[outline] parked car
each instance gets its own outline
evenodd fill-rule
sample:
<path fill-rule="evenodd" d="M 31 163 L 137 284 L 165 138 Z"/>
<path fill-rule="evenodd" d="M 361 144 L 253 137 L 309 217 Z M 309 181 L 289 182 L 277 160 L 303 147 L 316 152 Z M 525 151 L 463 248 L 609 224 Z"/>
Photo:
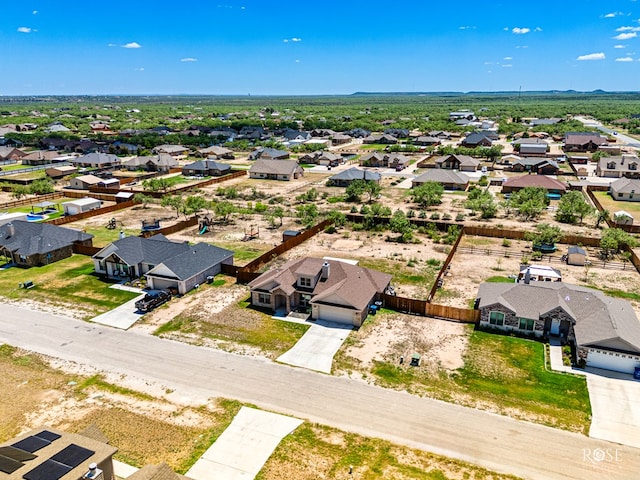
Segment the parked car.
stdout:
<path fill-rule="evenodd" d="M 159 306 L 167 302 L 171 299 L 171 295 L 169 292 L 162 290 L 151 290 L 146 293 L 145 297 L 139 300 L 135 304 L 135 306 L 139 311 L 146 312 L 150 311 Z"/>

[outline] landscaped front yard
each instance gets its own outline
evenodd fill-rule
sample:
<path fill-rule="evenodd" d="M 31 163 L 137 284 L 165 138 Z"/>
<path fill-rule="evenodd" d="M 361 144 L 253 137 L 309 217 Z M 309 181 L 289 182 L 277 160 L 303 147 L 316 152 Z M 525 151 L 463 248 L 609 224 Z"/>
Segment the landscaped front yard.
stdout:
<path fill-rule="evenodd" d="M 73 255 L 69 258 L 41 267 L 34 267 L 26 269 L 15 267 L 0 270 L 0 295 L 13 300 L 32 301 L 43 302 L 58 309 L 65 309 L 67 314 L 87 319 L 110 310 L 135 297 L 135 293 L 109 288 L 113 284 L 104 281 L 98 276 L 94 274 L 94 264 L 90 257 L 81 255 Z M 20 288 L 19 284 L 33 280 L 35 287 L 28 289 Z"/>

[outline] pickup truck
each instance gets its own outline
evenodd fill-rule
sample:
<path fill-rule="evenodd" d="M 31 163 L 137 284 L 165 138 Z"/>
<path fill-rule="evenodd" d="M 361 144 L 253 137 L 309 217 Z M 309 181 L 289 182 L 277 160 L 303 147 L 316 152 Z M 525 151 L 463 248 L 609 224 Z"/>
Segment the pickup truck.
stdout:
<path fill-rule="evenodd" d="M 139 311 L 146 312 L 150 311 L 155 308 L 165 303 L 171 299 L 171 295 L 169 292 L 162 290 L 149 290 L 143 298 L 135 302 L 135 306 Z"/>

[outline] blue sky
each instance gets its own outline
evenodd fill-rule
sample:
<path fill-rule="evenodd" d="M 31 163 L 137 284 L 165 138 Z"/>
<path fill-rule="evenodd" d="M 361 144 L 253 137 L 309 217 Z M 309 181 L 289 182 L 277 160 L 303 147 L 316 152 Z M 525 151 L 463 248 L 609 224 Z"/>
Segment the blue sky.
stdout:
<path fill-rule="evenodd" d="M 4 0 L 0 22 L 0 95 L 141 94 L 348 94 L 357 91 L 484 91 L 509 90 L 640 90 L 640 0 L 566 0 L 527 2 L 414 1 L 394 2 L 327 0 L 323 2 L 204 0 L 186 2 L 115 0 L 105 2 Z"/>

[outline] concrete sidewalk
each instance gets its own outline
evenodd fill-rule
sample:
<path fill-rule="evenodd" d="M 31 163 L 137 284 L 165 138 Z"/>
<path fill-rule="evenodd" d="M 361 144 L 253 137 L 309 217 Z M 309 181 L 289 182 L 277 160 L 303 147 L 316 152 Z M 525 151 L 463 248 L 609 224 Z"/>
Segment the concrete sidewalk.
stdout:
<path fill-rule="evenodd" d="M 144 293 L 130 300 L 110 311 L 92 318 L 90 321 L 96 323 L 121 329 L 126 330 L 136 323 L 143 314 L 143 312 L 139 312 L 135 306 L 136 301 L 144 297 Z"/>
<path fill-rule="evenodd" d="M 299 419 L 246 407 L 242 407 L 232 422 L 216 441 L 192 467 L 185 475 L 195 480 L 212 480 L 223 479 L 228 480 L 253 479 L 260 471 L 265 463 L 283 438 L 292 432 L 303 422 Z"/>
<path fill-rule="evenodd" d="M 342 324 L 319 320 L 312 324 L 307 331 L 291 349 L 276 359 L 279 362 L 301 367 L 325 373 L 331 373 L 333 358 L 352 330 L 352 327 Z"/>

